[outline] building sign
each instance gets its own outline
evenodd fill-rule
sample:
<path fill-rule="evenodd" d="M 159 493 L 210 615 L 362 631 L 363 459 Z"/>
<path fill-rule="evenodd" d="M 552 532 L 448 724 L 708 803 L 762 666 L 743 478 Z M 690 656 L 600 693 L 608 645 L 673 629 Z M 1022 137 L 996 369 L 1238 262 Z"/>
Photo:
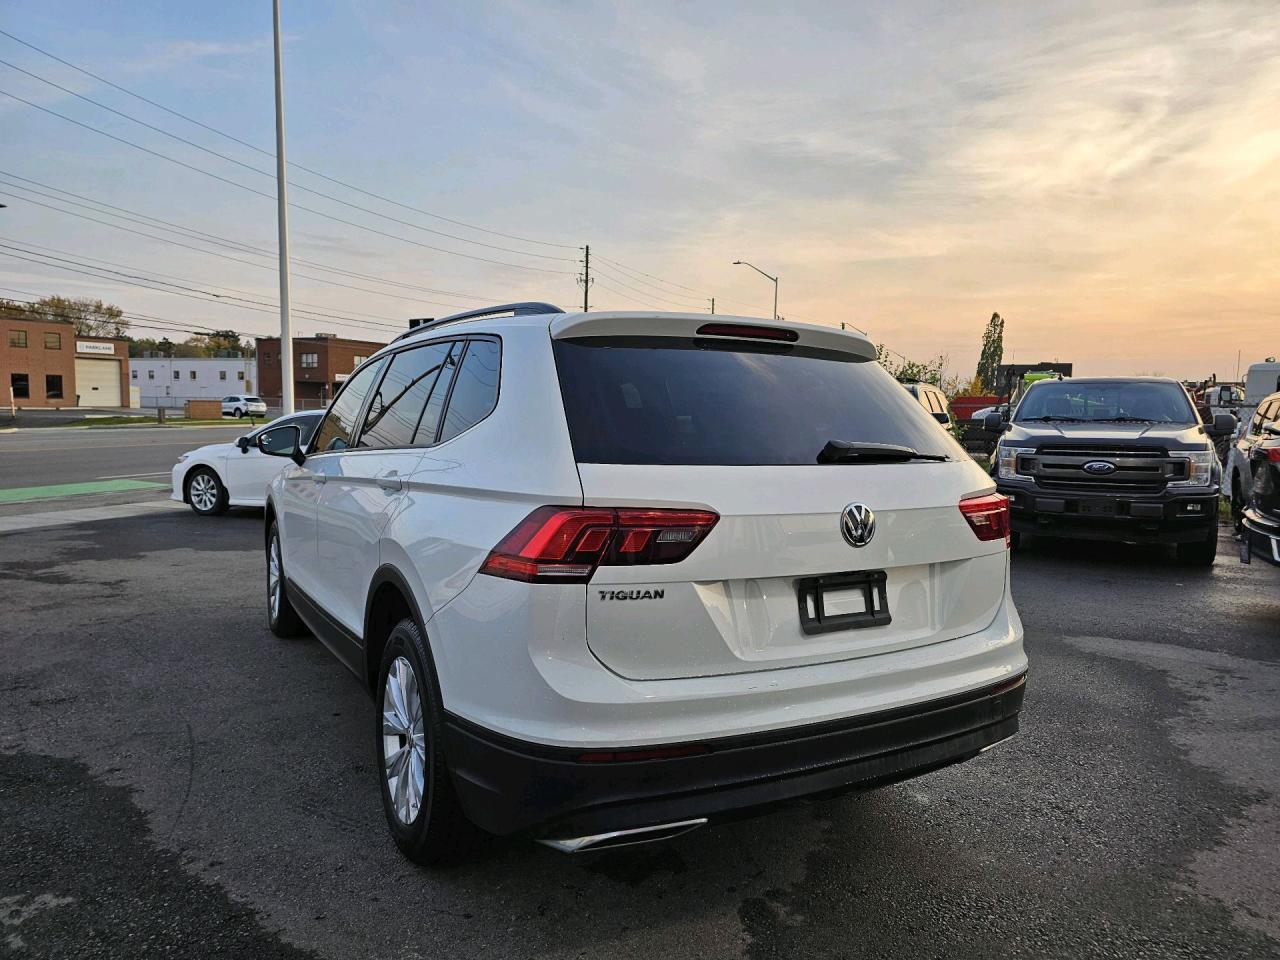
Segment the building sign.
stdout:
<path fill-rule="evenodd" d="M 334 379 L 335 383 L 340 383 L 344 382 L 348 379 L 350 375 L 345 373 L 338 373 L 334 375 Z"/>
<path fill-rule="evenodd" d="M 112 343 L 102 343 L 76 340 L 75 345 L 76 353 L 99 355 L 113 357 L 115 356 L 115 345 Z"/>

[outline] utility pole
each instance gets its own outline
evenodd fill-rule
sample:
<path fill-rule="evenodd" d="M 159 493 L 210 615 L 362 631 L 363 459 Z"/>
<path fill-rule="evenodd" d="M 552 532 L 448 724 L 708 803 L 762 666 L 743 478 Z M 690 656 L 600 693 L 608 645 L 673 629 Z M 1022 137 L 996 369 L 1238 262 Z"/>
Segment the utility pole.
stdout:
<path fill-rule="evenodd" d="M 584 246 L 583 273 L 577 278 L 583 289 L 583 312 L 589 312 L 589 291 L 592 281 L 590 275 L 590 249 L 589 244 Z"/>
<path fill-rule="evenodd" d="M 273 0 L 275 72 L 276 141 L 280 307 L 281 321 L 280 349 L 282 414 L 289 414 L 295 411 L 293 372 L 293 349 L 291 333 L 286 170 L 280 13 L 280 0 Z"/>
<path fill-rule="evenodd" d="M 709 298 L 710 306 L 710 312 L 713 316 L 715 313 L 715 298 Z"/>

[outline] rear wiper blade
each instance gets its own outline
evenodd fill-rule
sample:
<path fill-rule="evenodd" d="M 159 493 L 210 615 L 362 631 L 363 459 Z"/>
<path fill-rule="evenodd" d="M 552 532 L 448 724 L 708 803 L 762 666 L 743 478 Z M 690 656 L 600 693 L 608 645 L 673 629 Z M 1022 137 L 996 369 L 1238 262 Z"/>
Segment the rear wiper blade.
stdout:
<path fill-rule="evenodd" d="M 1020 418 L 1017 422 L 1092 422 L 1085 418 L 1070 416 L 1035 416 Z"/>
<path fill-rule="evenodd" d="M 902 445 L 866 442 L 861 443 L 839 440 L 829 440 L 817 456 L 816 463 L 823 464 L 849 462 L 904 462 L 913 460 L 946 461 L 951 459 L 945 455 L 922 453 L 911 447 Z"/>

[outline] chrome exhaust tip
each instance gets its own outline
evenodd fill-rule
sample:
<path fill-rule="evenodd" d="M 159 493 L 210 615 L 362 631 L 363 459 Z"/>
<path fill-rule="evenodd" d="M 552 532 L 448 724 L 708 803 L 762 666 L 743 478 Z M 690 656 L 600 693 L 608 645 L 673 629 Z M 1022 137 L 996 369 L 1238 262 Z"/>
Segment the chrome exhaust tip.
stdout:
<path fill-rule="evenodd" d="M 688 820 L 616 831 L 574 838 L 558 839 L 539 838 L 538 842 L 564 853 L 575 853 L 593 850 L 608 849 L 670 839 L 689 832 L 708 823 L 706 817 Z"/>

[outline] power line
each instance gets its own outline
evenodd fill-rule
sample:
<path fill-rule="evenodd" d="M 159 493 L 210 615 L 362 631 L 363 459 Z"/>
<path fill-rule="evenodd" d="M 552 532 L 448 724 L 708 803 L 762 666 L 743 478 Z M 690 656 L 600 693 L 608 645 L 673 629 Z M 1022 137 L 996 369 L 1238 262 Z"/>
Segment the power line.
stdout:
<path fill-rule="evenodd" d="M 0 94 L 37 110 L 184 168 L 265 198 L 275 201 L 275 196 L 160 152 L 65 115 L 1 89 Z M 358 229 L 443 254 L 515 269 L 558 275 L 571 275 L 571 271 L 559 270 L 513 263 L 456 251 L 400 236 L 302 205 L 291 203 L 291 207 Z"/>
<path fill-rule="evenodd" d="M 233 330 L 225 327 L 217 328 L 192 323 L 184 327 L 185 321 L 176 321 L 143 314 L 121 311 L 120 319 L 126 321 L 126 328 L 137 327 L 147 329 L 202 335 L 225 332 L 234 334 L 242 338 L 255 338 L 258 334 Z M 38 308 L 36 319 L 46 316 L 50 316 L 73 321 L 79 318 L 75 315 L 48 310 L 40 301 L 49 297 L 32 291 L 0 286 L 2 290 L 39 298 L 35 300 L 8 302 Z"/>
<path fill-rule="evenodd" d="M 39 75 L 1 59 L 0 64 L 90 104 L 176 141 L 263 176 L 274 179 L 274 174 L 185 138 L 86 96 Z M 359 211 L 438 236 L 464 243 L 518 255 L 558 261 L 572 262 L 570 258 L 559 255 L 535 253 L 475 240 L 432 229 L 376 211 L 300 184 L 294 184 L 295 189 L 312 194 Z"/>
<path fill-rule="evenodd" d="M 650 301 L 656 300 L 669 305 L 678 306 L 686 310 L 691 309 L 686 302 L 680 302 L 662 297 L 644 290 L 639 289 L 626 283 L 616 275 L 605 273 L 604 275 L 610 279 L 614 284 L 646 297 Z M 599 269 L 597 266 L 597 275 L 599 275 Z"/>
<path fill-rule="evenodd" d="M 25 239 L 24 244 L 42 251 L 125 269 L 138 269 L 125 264 L 37 244 Z M 387 321 L 391 329 L 403 329 L 403 321 L 399 318 L 365 313 L 357 311 L 347 311 L 353 317 L 377 321 Z M 192 283 L 196 282 L 176 275 L 168 274 L 151 269 L 153 276 Z M 241 294 L 253 292 L 238 289 L 222 284 L 209 284 L 215 288 Z M 295 300 L 291 302 L 303 307 L 327 308 L 327 304 L 318 304 Z M 333 317 L 333 314 L 319 314 L 323 316 Z M 303 310 L 298 312 L 306 313 L 311 311 Z M 343 319 L 349 319 L 344 314 Z"/>
<path fill-rule="evenodd" d="M 91 222 L 96 223 L 173 246 L 194 251 L 200 254 L 275 272 L 276 268 L 272 266 L 229 256 L 223 253 L 206 250 L 163 237 L 130 228 L 25 197 L 17 197 L 28 203 Z M 454 309 L 459 305 L 426 299 L 418 296 L 405 296 L 339 282 L 295 272 L 295 276 L 312 281 L 406 301 L 415 304 L 429 304 Z M 12 197 L 17 196 L 0 189 L 0 196 Z M 74 202 L 58 199 L 65 204 Z M 31 190 L 29 188 L 20 187 L 16 189 Z M 108 216 L 119 216 L 114 214 L 104 214 Z"/>
<path fill-rule="evenodd" d="M 223 137 L 265 156 L 275 158 L 274 153 L 135 92 L 1 29 L 0 34 L 22 45 L 131 97 L 208 131 Z M 533 239 L 496 231 L 418 208 L 377 194 L 289 160 L 288 165 L 304 172 L 362 194 L 443 222 L 447 222 L 468 229 L 519 242 L 571 250 L 579 249 L 574 245 Z"/>
<path fill-rule="evenodd" d="M 155 229 L 175 233 L 184 239 L 192 239 L 275 260 L 275 252 L 266 248 L 199 230 L 88 197 L 0 169 L 0 175 L 42 187 L 65 196 L 54 196 L 20 184 L 1 184 L 108 216 L 112 216 Z M 303 264 L 321 272 L 336 274 L 402 288 L 478 302 L 493 302 L 501 298 L 440 289 L 376 276 L 293 256 L 293 262 Z M 385 296 L 394 295 L 326 280 L 295 272 L 294 276 Z M 167 238 L 156 237 L 100 220 L 91 221 L 166 243 L 174 243 Z M 20 197 L 32 203 L 69 215 L 92 219 L 76 213 Z M 450 307 L 455 305 L 419 298 L 397 297 L 406 300 Z M 218 255 L 210 251 L 189 248 L 208 255 Z"/>
<path fill-rule="evenodd" d="M 46 267 L 123 285 L 184 297 L 206 303 L 215 303 L 239 309 L 274 314 L 278 308 L 276 304 L 241 297 L 225 295 L 197 288 L 182 286 L 142 275 L 127 274 L 80 261 L 57 257 L 6 244 L 0 243 L 0 255 Z M 338 325 L 345 325 L 382 331 L 401 328 L 337 315 L 321 314 L 310 310 L 298 312 L 316 315 L 307 319 L 325 321 L 338 321 Z"/>

